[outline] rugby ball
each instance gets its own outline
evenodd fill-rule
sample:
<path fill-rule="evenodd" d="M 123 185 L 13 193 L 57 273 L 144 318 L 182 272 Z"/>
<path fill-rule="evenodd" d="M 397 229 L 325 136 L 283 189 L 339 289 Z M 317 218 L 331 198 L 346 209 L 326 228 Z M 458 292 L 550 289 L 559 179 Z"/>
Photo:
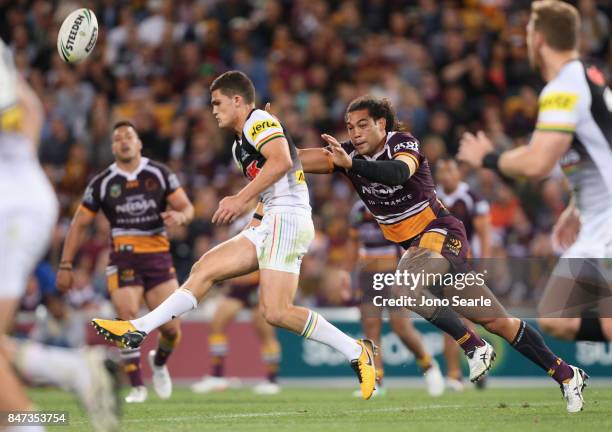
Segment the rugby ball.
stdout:
<path fill-rule="evenodd" d="M 77 63 L 86 58 L 92 52 L 97 40 L 98 34 L 98 23 L 95 14 L 90 9 L 82 8 L 74 11 L 64 20 L 58 33 L 57 48 L 60 56 L 66 63 Z"/>

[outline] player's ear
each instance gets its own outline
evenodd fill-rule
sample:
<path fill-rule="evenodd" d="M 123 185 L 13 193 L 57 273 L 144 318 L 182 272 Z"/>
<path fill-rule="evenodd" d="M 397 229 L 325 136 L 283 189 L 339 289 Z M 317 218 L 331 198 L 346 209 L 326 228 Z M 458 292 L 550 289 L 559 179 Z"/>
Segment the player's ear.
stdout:
<path fill-rule="evenodd" d="M 240 106 L 243 100 L 242 101 L 242 96 L 238 95 L 235 95 L 231 98 L 233 99 L 233 103 L 236 108 Z"/>
<path fill-rule="evenodd" d="M 376 120 L 376 124 L 380 131 L 384 132 L 386 131 L 386 119 L 383 117 L 379 118 L 381 119 Z"/>

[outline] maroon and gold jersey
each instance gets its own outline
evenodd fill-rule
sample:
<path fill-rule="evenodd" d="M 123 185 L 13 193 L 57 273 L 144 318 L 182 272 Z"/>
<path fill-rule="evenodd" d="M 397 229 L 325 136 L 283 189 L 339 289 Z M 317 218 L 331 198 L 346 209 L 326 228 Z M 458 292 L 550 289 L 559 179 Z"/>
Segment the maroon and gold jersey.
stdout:
<path fill-rule="evenodd" d="M 168 196 L 177 191 L 181 187 L 178 178 L 166 166 L 143 157 L 139 166 L 133 173 L 123 172 L 115 163 L 93 178 L 86 189 L 81 204 L 81 208 L 93 214 L 97 213 L 100 208 L 110 222 L 113 251 L 130 251 L 136 253 L 143 253 L 164 252 L 169 250 L 169 243 L 161 214 L 166 210 Z"/>
<path fill-rule="evenodd" d="M 451 213 L 462 222 L 465 228 L 467 238 L 471 241 L 474 234 L 474 218 L 489 214 L 489 205 L 487 201 L 483 199 L 480 195 L 471 190 L 467 183 L 461 181 L 456 190 L 451 193 L 446 193 L 442 187 L 438 186 L 437 191 L 437 195 L 441 201 Z"/>
<path fill-rule="evenodd" d="M 359 155 L 350 141 L 342 144 L 345 151 L 354 159 L 377 160 L 381 161 L 390 160 L 402 155 L 412 158 L 416 162 L 417 170 L 403 185 L 389 186 L 371 181 L 349 170 L 338 169 L 350 179 L 359 195 L 378 223 L 386 239 L 399 244 L 415 237 L 421 233 L 429 223 L 435 220 L 442 204 L 437 200 L 433 182 L 426 158 L 420 153 L 418 140 L 409 133 L 401 132 L 389 132 L 382 150 L 371 157 Z"/>

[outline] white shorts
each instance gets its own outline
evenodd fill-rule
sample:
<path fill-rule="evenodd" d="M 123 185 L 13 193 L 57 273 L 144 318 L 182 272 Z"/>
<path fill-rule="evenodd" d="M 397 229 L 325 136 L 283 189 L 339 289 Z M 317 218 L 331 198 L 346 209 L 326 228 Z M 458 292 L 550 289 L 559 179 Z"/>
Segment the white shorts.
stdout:
<path fill-rule="evenodd" d="M 562 258 L 612 258 L 612 222 L 612 212 L 607 212 L 607 214 L 601 214 L 594 217 L 583 218 L 582 222 L 582 226 L 575 242 L 562 254 Z"/>
<path fill-rule="evenodd" d="M 268 269 L 299 274 L 302 260 L 314 238 L 314 226 L 310 215 L 285 213 L 266 213 L 259 226 L 247 229 L 241 233 L 255 245 L 260 269 Z"/>
<path fill-rule="evenodd" d="M 2 280 L 0 287 L 0 299 L 19 299 L 25 291 L 28 279 L 36 265 L 48 248 L 53 228 L 57 221 L 58 209 L 57 199 L 53 190 L 42 170 L 37 164 L 17 164 L 10 166 L 0 163 L 0 273 Z"/>

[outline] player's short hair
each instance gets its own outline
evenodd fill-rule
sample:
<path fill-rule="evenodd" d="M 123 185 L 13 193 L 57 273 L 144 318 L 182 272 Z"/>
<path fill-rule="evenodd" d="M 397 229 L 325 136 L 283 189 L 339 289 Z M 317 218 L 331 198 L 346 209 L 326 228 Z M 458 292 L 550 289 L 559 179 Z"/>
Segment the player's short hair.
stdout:
<path fill-rule="evenodd" d="M 238 95 L 242 97 L 247 104 L 251 104 L 255 102 L 255 89 L 252 81 L 248 77 L 247 75 L 240 71 L 233 70 L 224 73 L 217 77 L 212 83 L 210 87 L 210 92 L 218 90 L 226 96 L 231 97 Z"/>
<path fill-rule="evenodd" d="M 362 96 L 351 101 L 346 111 L 347 115 L 352 112 L 362 110 L 367 110 L 370 117 L 376 120 L 383 118 L 386 120 L 386 124 L 385 128 L 387 132 L 396 131 L 401 129 L 401 124 L 396 119 L 395 112 L 388 99 L 384 98 L 376 98 L 370 95 Z"/>
<path fill-rule="evenodd" d="M 534 30 L 540 32 L 543 36 L 547 44 L 552 48 L 559 51 L 568 51 L 576 49 L 578 45 L 580 32 L 580 16 L 578 10 L 573 6 L 562 1 L 554 0 L 538 0 L 531 3 L 531 19 L 533 22 Z"/>
<path fill-rule="evenodd" d="M 131 127 L 135 132 L 136 130 L 136 128 L 132 122 L 128 120 L 119 120 L 121 121 L 117 121 L 113 126 L 112 130 L 113 132 L 118 129 L 122 127 Z"/>

